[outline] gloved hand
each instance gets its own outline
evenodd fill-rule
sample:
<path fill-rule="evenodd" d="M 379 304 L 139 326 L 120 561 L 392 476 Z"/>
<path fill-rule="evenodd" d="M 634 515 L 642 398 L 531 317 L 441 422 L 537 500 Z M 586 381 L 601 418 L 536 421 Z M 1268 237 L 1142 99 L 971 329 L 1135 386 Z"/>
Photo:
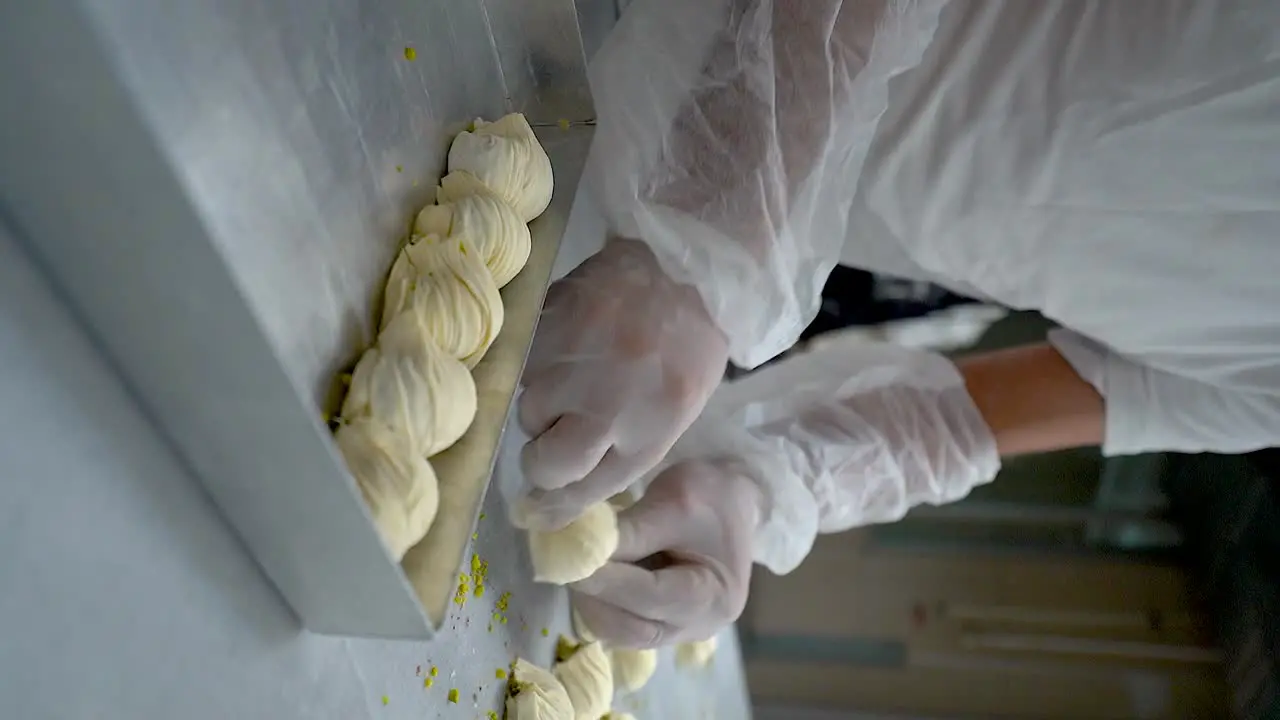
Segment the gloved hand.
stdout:
<path fill-rule="evenodd" d="M 757 485 L 736 471 L 733 459 L 679 463 L 661 472 L 638 503 L 619 514 L 620 543 L 612 561 L 588 579 L 573 586 L 573 603 L 592 632 L 611 645 L 647 649 L 677 642 L 707 639 L 740 615 L 745 605 L 752 565 L 752 537 L 762 514 L 762 494 Z"/>
<path fill-rule="evenodd" d="M 792 345 L 818 309 L 822 287 L 845 244 L 852 201 L 894 77 L 917 65 L 931 43 L 942 0 L 847 2 L 843 0 L 752 0 L 748 2 L 658 0 L 634 5 L 596 55 L 589 74 L 599 122 L 583 178 L 612 231 L 644 242 L 615 242 L 552 289 L 527 373 L 518 417 L 534 438 L 522 459 L 528 483 L 539 489 L 512 513 L 516 524 L 546 529 L 563 525 L 593 501 L 605 499 L 654 466 L 694 417 L 721 376 L 730 351 L 738 365 L 754 368 Z"/>
<path fill-rule="evenodd" d="M 603 249 L 550 288 L 523 380 L 525 387 L 518 404 L 519 424 L 534 439 L 523 448 L 521 463 L 525 478 L 533 489 L 513 518 L 518 524 L 541 529 L 559 528 L 576 518 L 585 507 L 616 494 L 654 467 L 698 414 L 725 372 L 728 354 L 726 339 L 709 317 L 696 291 L 667 278 L 644 243 L 614 238 Z"/>
<path fill-rule="evenodd" d="M 954 364 L 939 355 L 880 344 L 836 342 L 814 353 L 789 358 L 716 392 L 703 414 L 669 455 L 674 464 L 662 472 L 635 507 L 619 516 L 624 542 L 613 562 L 574 589 L 581 596 L 575 600 L 588 626 L 604 639 L 622 645 L 648 646 L 706 637 L 737 618 L 743 606 L 751 558 L 778 574 L 789 572 L 804 558 L 818 532 L 835 532 L 862 525 L 899 520 L 914 505 L 951 503 L 994 477 L 1000 465 L 994 439 Z M 650 571 L 635 562 L 658 553 L 676 564 Z"/>

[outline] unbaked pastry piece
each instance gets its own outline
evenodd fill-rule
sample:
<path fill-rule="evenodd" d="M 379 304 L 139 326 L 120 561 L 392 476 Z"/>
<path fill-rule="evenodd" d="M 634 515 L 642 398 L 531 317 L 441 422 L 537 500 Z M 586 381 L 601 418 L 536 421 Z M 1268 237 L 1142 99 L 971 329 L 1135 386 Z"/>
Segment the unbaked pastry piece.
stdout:
<path fill-rule="evenodd" d="M 414 226 L 414 233 L 422 235 L 435 235 L 447 239 L 461 236 L 472 242 L 481 259 L 489 270 L 498 288 L 503 287 L 518 274 L 527 262 L 531 251 L 531 235 L 528 227 L 511 207 L 482 185 L 480 191 L 443 204 L 426 206 L 417 216 Z"/>
<path fill-rule="evenodd" d="M 476 119 L 472 129 L 461 133 L 454 139 L 448 154 L 448 174 L 443 180 L 436 199 L 442 204 L 458 197 L 457 192 L 468 192 L 469 180 L 456 174 L 465 173 L 492 190 L 512 207 L 524 222 L 529 222 L 546 210 L 551 198 L 554 184 L 552 167 L 549 158 L 523 114 L 513 113 L 491 123 Z"/>
<path fill-rule="evenodd" d="M 678 644 L 676 651 L 676 662 L 678 666 L 700 668 L 706 667 L 714 655 L 718 645 L 718 639 L 714 636 L 706 640 Z"/>
<path fill-rule="evenodd" d="M 586 624 L 576 607 L 571 609 L 571 626 L 575 634 L 582 643 L 589 643 L 599 639 L 590 629 Z"/>
<path fill-rule="evenodd" d="M 597 720 L 609 711 L 614 691 L 614 687 L 611 662 L 602 645 L 598 642 L 577 645 L 562 637 L 557 645 L 557 662 L 551 671 L 561 681 L 570 699 L 576 720 Z"/>
<path fill-rule="evenodd" d="M 608 501 L 614 508 L 617 512 L 621 512 L 635 505 L 640 500 L 640 494 L 634 486 L 627 488 L 611 497 Z"/>
<path fill-rule="evenodd" d="M 625 648 L 615 648 L 609 652 L 616 686 L 627 692 L 636 692 L 643 688 L 655 673 L 658 661 L 658 651 L 653 649 L 638 650 Z M 571 625 L 576 635 L 582 643 L 596 642 L 599 638 L 589 629 L 577 608 L 572 608 L 571 613 Z"/>
<path fill-rule="evenodd" d="M 658 652 L 653 649 L 640 650 L 621 648 L 616 648 L 611 651 L 613 671 L 616 685 L 628 692 L 635 692 L 643 688 L 652 677 L 656 670 L 658 659 Z"/>
<path fill-rule="evenodd" d="M 579 518 L 560 530 L 546 532 L 529 530 L 529 543 L 535 581 L 559 585 L 565 585 L 588 578 L 606 564 L 617 548 L 619 540 L 616 512 L 606 501 L 588 507 Z"/>
<path fill-rule="evenodd" d="M 574 720 L 575 716 L 571 700 L 561 681 L 550 672 L 520 657 L 514 665 L 508 687 L 508 693 L 505 705 L 507 720 Z"/>
<path fill-rule="evenodd" d="M 439 503 L 439 490 L 436 476 L 429 462 L 413 448 L 409 440 L 378 421 L 368 418 L 360 418 L 338 428 L 335 441 L 363 496 L 381 536 L 394 557 L 398 560 L 425 536 L 435 518 Z"/>
<path fill-rule="evenodd" d="M 373 419 L 406 438 L 420 456 L 431 456 L 451 446 L 466 432 L 475 416 L 477 407 L 477 391 L 471 375 L 461 362 L 445 354 L 431 341 L 410 329 L 380 338 L 379 343 L 365 352 L 354 370 L 348 394 L 342 406 L 343 421 L 351 423 L 363 418 Z"/>
<path fill-rule="evenodd" d="M 468 239 L 462 237 L 444 238 L 434 235 L 418 236 L 401 251 L 394 264 L 387 282 L 382 325 L 384 333 L 402 332 L 408 328 L 391 329 L 393 325 L 413 327 L 420 334 L 431 339 L 447 354 L 462 361 L 469 368 L 475 367 L 500 332 L 504 318 L 504 307 L 493 277 Z"/>

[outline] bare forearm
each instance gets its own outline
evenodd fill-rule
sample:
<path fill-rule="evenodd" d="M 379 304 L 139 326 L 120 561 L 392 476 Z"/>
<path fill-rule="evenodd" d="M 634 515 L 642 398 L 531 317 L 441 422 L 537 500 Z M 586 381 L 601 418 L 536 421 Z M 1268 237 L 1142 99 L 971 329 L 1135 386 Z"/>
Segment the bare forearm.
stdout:
<path fill-rule="evenodd" d="M 1100 444 L 1104 437 L 1105 421 L 1103 400 L 1093 387 L 1080 378 L 1056 350 L 1047 343 L 975 355 L 959 360 L 958 365 L 969 392 L 994 436 L 1001 456 L 1008 456 Z"/>

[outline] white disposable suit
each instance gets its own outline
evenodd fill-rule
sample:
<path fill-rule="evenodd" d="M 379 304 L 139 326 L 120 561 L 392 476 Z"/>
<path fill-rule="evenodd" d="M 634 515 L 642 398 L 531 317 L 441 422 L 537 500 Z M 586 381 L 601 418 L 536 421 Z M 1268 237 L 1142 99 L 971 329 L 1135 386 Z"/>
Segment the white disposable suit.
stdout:
<path fill-rule="evenodd" d="M 752 558 L 782 573 L 801 561 L 816 533 L 895 519 L 915 503 L 954 501 L 999 468 L 993 442 L 951 362 L 931 354 L 877 345 L 758 376 L 750 398 L 729 387 L 712 399 L 711 366 L 727 357 L 750 368 L 790 347 L 815 312 L 823 283 L 835 263 L 924 280 L 1010 307 L 1038 310 L 1062 326 L 1050 342 L 1105 399 L 1105 453 L 1119 454 L 1161 450 L 1240 452 L 1280 443 L 1280 183 L 1280 3 L 1263 0 L 1008 1 L 638 0 L 594 59 L 591 74 L 599 121 L 587 178 L 618 242 L 553 288 L 527 375 L 520 420 L 533 438 L 524 455 L 533 511 L 556 525 L 659 465 L 699 458 L 759 489 L 759 501 L 742 503 L 736 520 L 704 518 L 703 526 L 748 524 Z M 736 596 L 696 621 L 675 611 L 699 602 L 687 594 L 640 596 L 629 570 L 608 567 L 581 590 L 649 623 L 613 625 L 615 639 L 641 646 L 706 634 L 745 597 L 745 581 L 716 589 Z M 664 548 L 653 515 L 619 554 L 620 565 Z M 704 464 L 681 482 L 719 493 Z M 607 613 L 583 604 L 589 625 L 609 636 Z"/>

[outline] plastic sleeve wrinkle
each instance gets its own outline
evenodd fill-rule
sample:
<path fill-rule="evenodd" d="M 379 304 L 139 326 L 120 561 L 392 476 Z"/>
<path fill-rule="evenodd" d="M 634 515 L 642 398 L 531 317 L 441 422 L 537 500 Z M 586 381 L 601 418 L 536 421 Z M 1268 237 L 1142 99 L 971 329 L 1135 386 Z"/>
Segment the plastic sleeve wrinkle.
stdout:
<path fill-rule="evenodd" d="M 726 388 L 721 398 L 681 441 L 669 462 L 699 457 L 737 458 L 738 473 L 759 485 L 764 497 L 764 514 L 755 535 L 755 560 L 778 574 L 790 571 L 807 555 L 817 534 L 843 531 L 856 526 L 896 521 L 917 504 L 944 504 L 964 497 L 973 487 L 993 479 L 1000 466 L 994 440 L 953 363 L 940 356 L 880 344 L 820 351 L 785 361 L 743 381 L 751 387 Z"/>
<path fill-rule="evenodd" d="M 741 366 L 754 367 L 790 346 L 816 312 L 823 283 L 840 256 L 860 173 L 878 122 L 887 107 L 887 84 L 893 76 L 918 64 L 933 35 L 943 2 L 839 2 L 835 0 L 747 0 L 713 4 L 724 12 L 713 22 L 705 5 L 655 2 L 631 10 L 619 43 L 652 64 L 644 74 L 620 68 L 625 52 L 607 53 L 592 78 L 599 101 L 604 148 L 593 159 L 604 178 L 597 190 L 614 231 L 634 233 L 652 248 L 662 268 L 676 281 L 696 288 L 713 319 L 729 339 L 731 357 Z M 702 47 L 694 51 L 653 47 L 652 30 L 669 29 L 667 41 Z M 700 57 L 691 74 L 666 57 Z M 688 17 L 685 24 L 657 13 Z M 687 27 L 712 27 L 700 35 Z"/>

